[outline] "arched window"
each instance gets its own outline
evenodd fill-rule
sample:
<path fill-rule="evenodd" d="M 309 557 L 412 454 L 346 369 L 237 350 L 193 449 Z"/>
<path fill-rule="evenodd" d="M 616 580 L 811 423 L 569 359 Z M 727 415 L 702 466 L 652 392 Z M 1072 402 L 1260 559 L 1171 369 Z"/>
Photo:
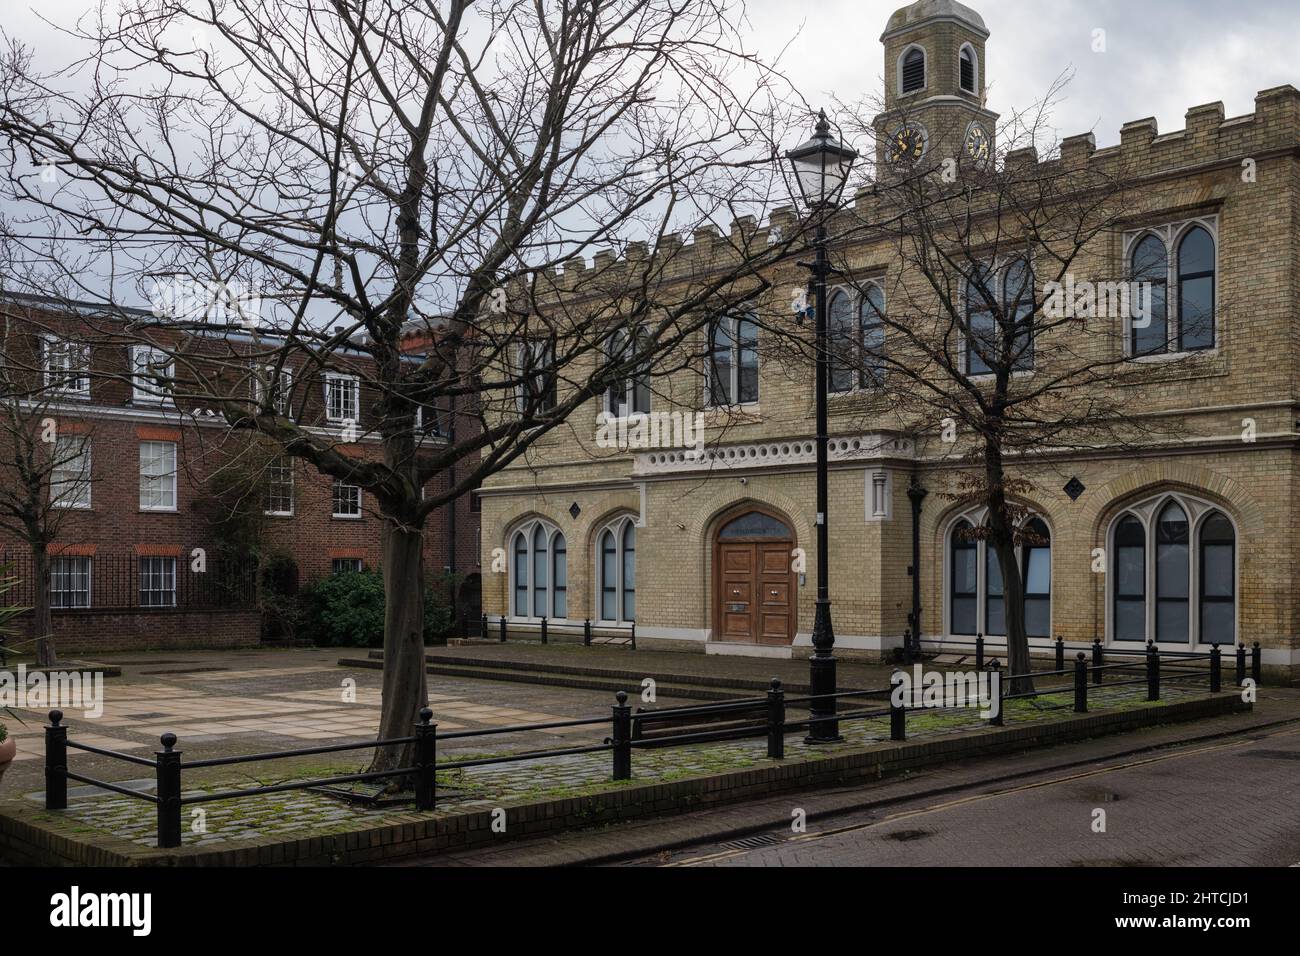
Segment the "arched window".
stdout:
<path fill-rule="evenodd" d="M 625 516 L 613 522 L 601 531 L 597 539 L 597 552 L 599 619 L 603 622 L 635 622 L 635 522 L 631 517 Z"/>
<path fill-rule="evenodd" d="M 564 535 L 551 524 L 536 519 L 515 532 L 512 539 L 512 574 L 513 614 L 517 617 L 543 618 L 567 618 L 567 551 Z"/>
<path fill-rule="evenodd" d="M 1145 530 L 1142 523 L 1136 516 L 1127 515 L 1117 524 L 1114 539 L 1114 615 L 1116 640 L 1126 641 L 1144 641 L 1146 636 L 1145 625 L 1145 595 L 1146 591 Z"/>
<path fill-rule="evenodd" d="M 862 364 L 862 387 L 879 386 L 883 384 L 885 371 L 885 325 L 883 319 L 885 312 L 885 301 L 883 289 L 875 283 L 870 283 L 860 303 L 859 308 L 864 353 Z"/>
<path fill-rule="evenodd" d="M 1046 525 L 1040 518 L 1033 518 L 1025 524 L 1023 534 L 1021 571 L 1025 595 L 1025 627 L 1028 636 L 1047 638 L 1051 636 L 1050 624 L 1051 576 L 1051 535 Z"/>
<path fill-rule="evenodd" d="M 977 633 L 978 572 L 977 568 L 978 542 L 971 536 L 973 529 L 969 521 L 961 520 L 954 528 L 950 537 L 951 559 L 951 630 L 953 634 L 969 635 Z"/>
<path fill-rule="evenodd" d="M 968 44 L 962 47 L 959 58 L 960 86 L 963 91 L 970 93 L 978 93 L 978 88 L 976 56 L 972 47 Z"/>
<path fill-rule="evenodd" d="M 1235 626 L 1236 568 L 1235 529 L 1225 514 L 1210 504 L 1180 494 L 1160 496 L 1129 508 L 1115 520 L 1112 532 L 1112 636 L 1116 641 L 1143 641 L 1150 637 L 1162 644 L 1232 644 L 1236 638 Z"/>
<path fill-rule="evenodd" d="M 758 326 L 752 316 L 723 316 L 710 324 L 708 383 L 709 404 L 717 407 L 758 402 L 759 397 L 758 384 Z"/>
<path fill-rule="evenodd" d="M 635 414 L 647 414 L 650 410 L 650 391 L 648 371 L 637 366 L 630 374 L 621 377 L 608 387 L 605 400 L 605 410 L 609 415 L 620 418 Z M 645 350 L 644 342 L 645 336 L 644 330 L 638 328 L 633 335 L 624 330 L 617 330 L 610 337 L 607 350 L 609 362 L 624 363 L 634 361 L 637 355 Z"/>
<path fill-rule="evenodd" d="M 1213 238 L 1205 228 L 1197 225 L 1186 233 L 1178 246 L 1178 271 L 1179 348 L 1186 352 L 1213 348 L 1215 343 L 1214 315 L 1215 293 L 1215 247 Z"/>
<path fill-rule="evenodd" d="M 829 388 L 831 392 L 847 392 L 853 389 L 856 379 L 858 324 L 855 317 L 850 296 L 845 291 L 837 291 L 832 297 L 828 308 L 829 358 Z"/>
<path fill-rule="evenodd" d="M 926 58 L 924 50 L 918 47 L 912 47 L 905 52 L 901 60 L 900 92 L 904 95 L 924 89 L 926 85 Z"/>
<path fill-rule="evenodd" d="M 835 292 L 828 307 L 828 329 L 830 340 L 830 365 L 829 388 L 831 392 L 848 392 L 856 387 L 869 388 L 883 383 L 884 365 L 884 292 L 876 283 L 870 282 L 854 308 L 851 296 L 842 290 Z"/>
<path fill-rule="evenodd" d="M 1167 305 L 1168 255 L 1164 242 L 1157 236 L 1148 234 L 1136 245 L 1131 258 L 1131 273 L 1133 281 L 1149 285 L 1151 292 L 1150 315 L 1139 322 L 1134 320 L 1130 332 L 1130 350 L 1132 355 L 1139 356 L 1165 352 L 1168 347 Z"/>
<path fill-rule="evenodd" d="M 1200 642 L 1232 646 L 1235 642 L 1235 534 L 1232 525 L 1222 513 L 1214 512 L 1202 522 L 1199 535 L 1200 545 L 1199 561 L 1200 565 Z"/>
<path fill-rule="evenodd" d="M 1186 643 L 1189 639 L 1190 562 L 1188 517 L 1178 503 L 1170 501 L 1162 510 L 1156 523 L 1156 641 Z"/>
<path fill-rule="evenodd" d="M 979 509 L 959 519 L 953 526 L 948 538 L 949 558 L 949 632 L 955 635 L 983 634 L 1004 637 L 1007 633 L 1007 607 L 1002 570 L 995 548 L 973 530 L 984 521 L 985 510 Z M 1042 518 L 1031 515 L 1022 521 L 1015 533 L 1017 562 L 1022 579 L 1024 617 L 1027 636 L 1047 639 L 1051 633 L 1051 534 Z"/>
<path fill-rule="evenodd" d="M 1034 366 L 1033 345 L 1033 321 L 1036 305 L 1033 273 L 1027 261 L 1018 258 L 997 269 L 985 264 L 976 264 L 966 284 L 965 298 L 966 324 L 964 340 L 966 356 L 966 374 L 971 375 L 990 374 L 1005 363 L 1011 372 L 1032 370 Z"/>

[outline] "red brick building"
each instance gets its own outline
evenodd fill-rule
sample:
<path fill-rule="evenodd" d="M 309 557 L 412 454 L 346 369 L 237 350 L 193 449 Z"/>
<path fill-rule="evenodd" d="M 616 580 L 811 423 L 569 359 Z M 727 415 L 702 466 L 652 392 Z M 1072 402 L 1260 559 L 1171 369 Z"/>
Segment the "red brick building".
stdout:
<path fill-rule="evenodd" d="M 219 381 L 221 395 L 259 395 L 269 387 L 278 412 L 337 442 L 336 450 L 362 459 L 381 455 L 378 436 L 370 434 L 377 397 L 365 383 L 363 351 L 343 349 L 323 368 L 310 367 L 307 355 L 289 349 L 278 376 L 257 361 L 280 344 L 239 330 L 148 345 L 150 313 L 119 310 L 110 317 L 92 307 L 10 295 L 0 306 L 0 352 L 10 385 L 2 403 L 32 430 L 45 429 L 58 464 L 49 476 L 57 507 L 50 507 L 54 634 L 61 653 L 128 647 L 250 646 L 263 638 L 250 561 L 242 561 L 232 524 L 257 538 L 259 553 L 289 560 L 299 586 L 328 574 L 380 565 L 380 521 L 373 499 L 359 487 L 321 475 L 307 462 L 287 456 L 252 431 L 229 429 L 222 416 L 185 399 L 186 381 Z M 437 586 L 449 572 L 457 576 L 448 596 L 461 622 L 478 620 L 478 513 L 469 495 L 435 511 L 426 525 L 425 581 Z M 11 603 L 31 603 L 30 547 L 14 530 L 0 527 L 0 556 L 12 559 L 21 584 Z M 421 442 L 444 442 L 450 428 L 474 428 L 474 416 L 422 409 Z M 0 481 L 15 481 L 12 453 L 0 449 Z M 445 488 L 455 474 L 435 476 L 425 493 Z M 16 441 L 12 425 L 0 431 L 0 443 Z M 413 356 L 428 342 L 410 335 Z M 177 398 L 157 382 L 174 382 Z"/>

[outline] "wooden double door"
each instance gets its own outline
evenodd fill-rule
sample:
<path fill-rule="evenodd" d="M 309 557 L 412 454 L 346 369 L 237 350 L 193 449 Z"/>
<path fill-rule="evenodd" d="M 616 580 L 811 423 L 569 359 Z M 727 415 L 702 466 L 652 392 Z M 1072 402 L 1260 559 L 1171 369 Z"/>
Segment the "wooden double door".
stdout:
<path fill-rule="evenodd" d="M 731 642 L 790 646 L 795 634 L 795 583 L 790 542 L 765 541 L 719 541 L 717 545 L 717 570 L 714 599 L 716 640 Z"/>

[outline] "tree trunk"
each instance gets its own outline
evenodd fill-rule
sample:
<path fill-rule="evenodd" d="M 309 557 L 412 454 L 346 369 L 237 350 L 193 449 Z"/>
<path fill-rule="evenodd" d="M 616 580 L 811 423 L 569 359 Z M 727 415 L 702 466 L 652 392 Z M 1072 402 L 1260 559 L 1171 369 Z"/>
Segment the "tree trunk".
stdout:
<path fill-rule="evenodd" d="M 424 597 L 422 533 L 385 518 L 381 535 L 385 597 L 385 623 L 380 740 L 411 736 L 420 711 L 428 704 L 423 639 L 423 613 Z M 413 744 L 377 748 L 370 769 L 376 771 L 413 766 L 415 757 Z M 412 776 L 388 779 L 387 786 L 391 791 L 411 789 L 415 783 Z"/>
<path fill-rule="evenodd" d="M 1004 611 L 1007 635 L 1007 675 L 1021 675 L 1010 680 L 1007 694 L 1033 693 L 1035 689 L 1032 677 L 1028 676 L 1032 668 L 1024 615 L 1024 588 L 1015 552 L 1014 530 L 1008 510 L 1005 492 L 1005 476 L 1000 445 L 995 437 L 986 437 L 985 464 L 989 511 L 989 537 L 985 546 L 994 548 L 1002 575 Z"/>
<path fill-rule="evenodd" d="M 34 643 L 37 666 L 47 667 L 55 665 L 56 653 L 53 638 L 50 587 L 51 568 L 48 550 L 45 543 L 32 544 L 34 603 L 28 636 Z"/>

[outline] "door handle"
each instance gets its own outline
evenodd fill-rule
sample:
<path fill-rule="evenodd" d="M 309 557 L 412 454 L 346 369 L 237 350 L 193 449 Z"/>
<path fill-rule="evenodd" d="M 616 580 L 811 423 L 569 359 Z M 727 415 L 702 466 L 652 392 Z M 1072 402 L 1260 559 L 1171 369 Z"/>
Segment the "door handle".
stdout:
<path fill-rule="evenodd" d="M 777 597 L 779 593 L 777 590 L 771 590 L 770 592 L 770 596 L 775 597 Z"/>

